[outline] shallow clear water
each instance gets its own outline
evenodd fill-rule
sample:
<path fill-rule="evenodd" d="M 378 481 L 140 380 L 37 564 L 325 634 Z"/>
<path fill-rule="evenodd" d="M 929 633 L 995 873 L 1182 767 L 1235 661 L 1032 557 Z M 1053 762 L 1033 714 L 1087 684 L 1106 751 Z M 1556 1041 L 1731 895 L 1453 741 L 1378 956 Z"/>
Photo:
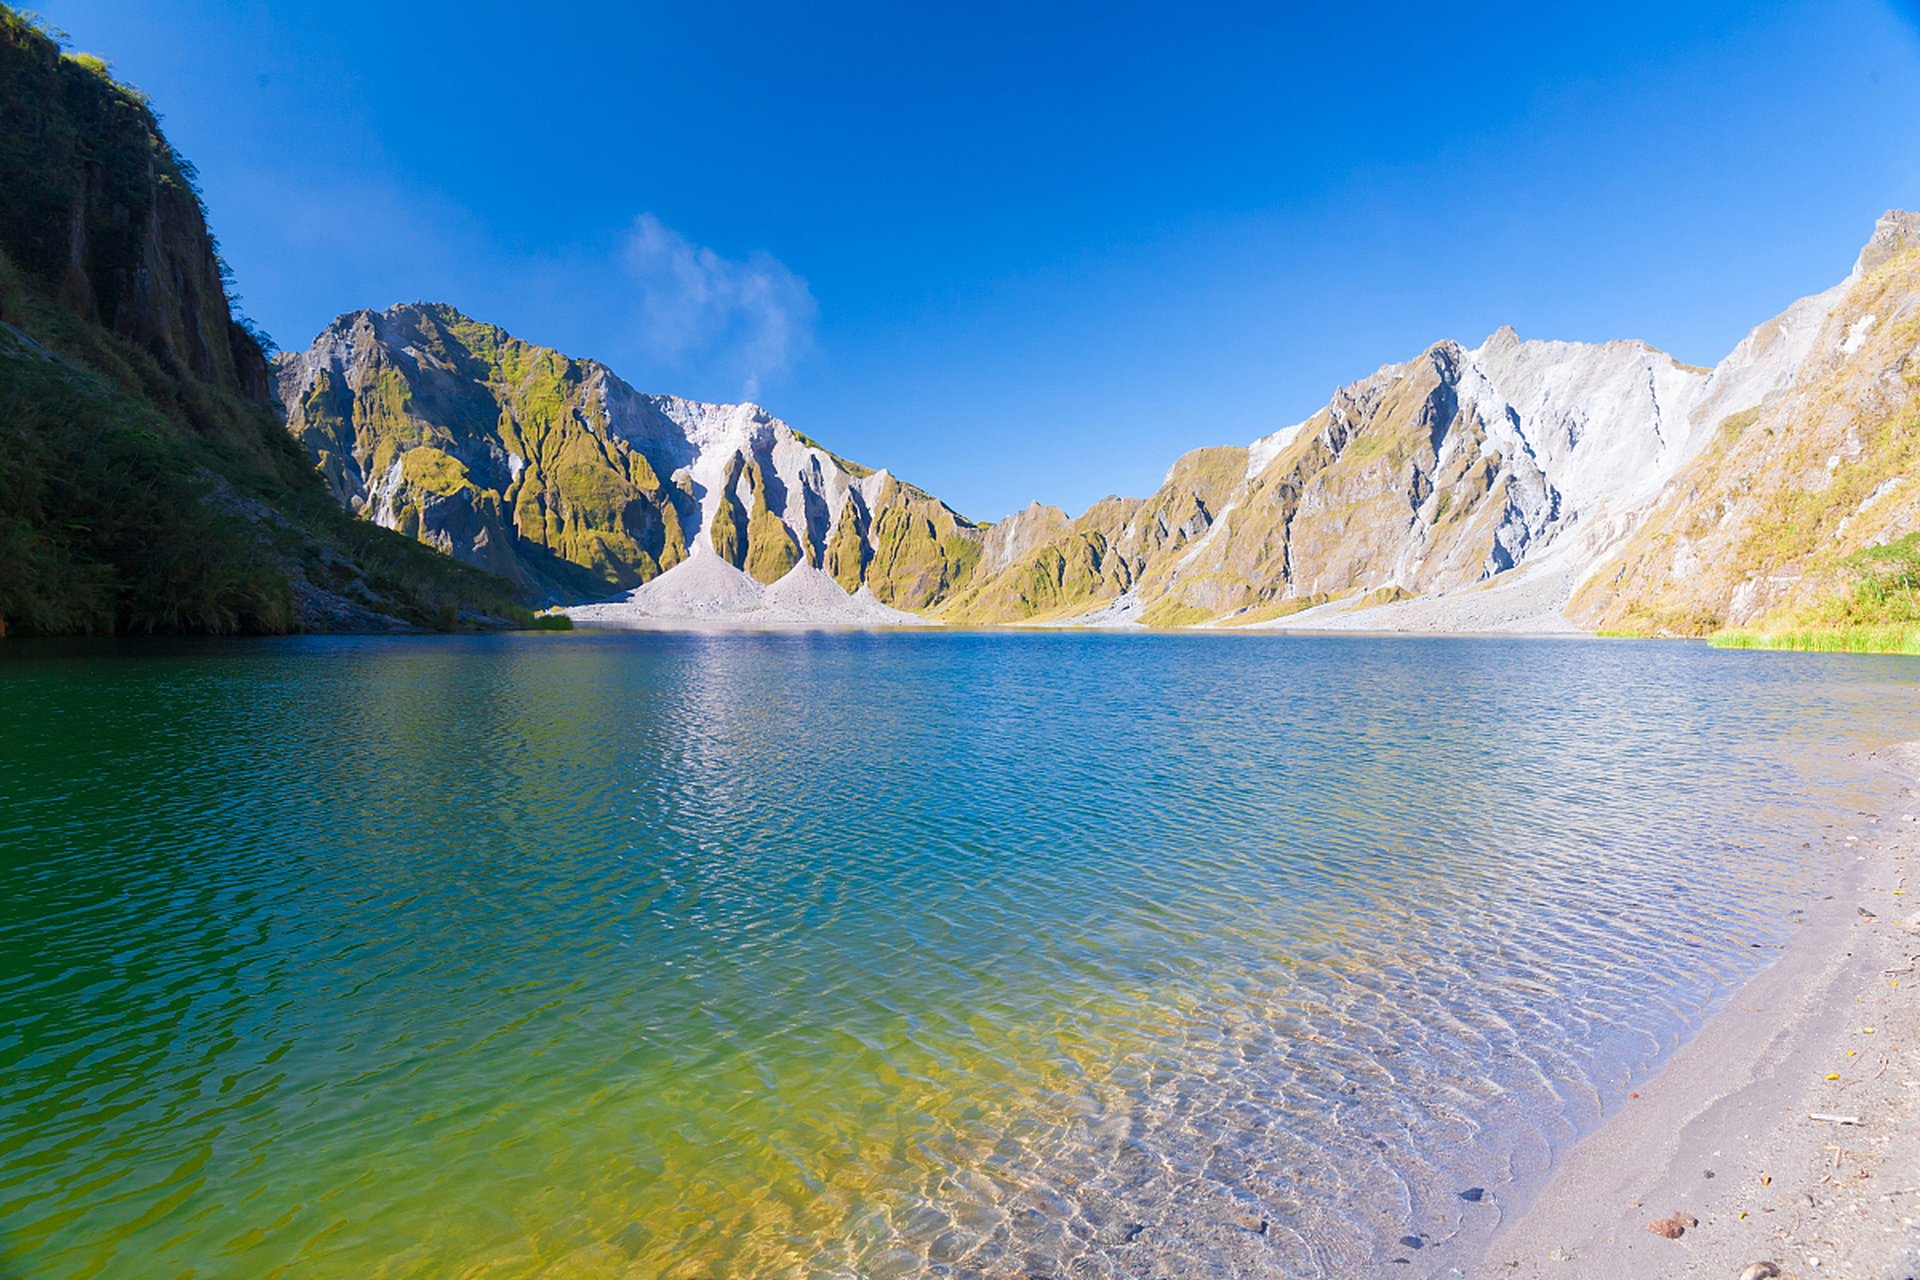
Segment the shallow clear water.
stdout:
<path fill-rule="evenodd" d="M 1787 936 L 1787 916 L 1830 862 L 1818 833 L 1860 797 L 1849 753 L 1914 734 L 1914 661 L 1722 652 L 1677 644 L 1150 635 L 573 635 L 100 647 L 73 659 L 10 643 L 0 682 L 0 1274 L 71 1277 L 1327 1276 L 1440 1273 L 1467 1262 L 1549 1152 L 1591 1126 Z"/>

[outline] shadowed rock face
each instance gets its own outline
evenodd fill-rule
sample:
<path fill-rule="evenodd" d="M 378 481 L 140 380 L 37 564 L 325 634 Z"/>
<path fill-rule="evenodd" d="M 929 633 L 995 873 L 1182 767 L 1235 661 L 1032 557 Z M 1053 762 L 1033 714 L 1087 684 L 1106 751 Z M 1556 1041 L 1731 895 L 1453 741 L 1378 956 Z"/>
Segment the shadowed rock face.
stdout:
<path fill-rule="evenodd" d="M 919 610 L 944 599 L 971 574 L 985 532 L 918 489 L 835 456 L 754 405 L 716 405 L 636 392 L 603 365 L 534 346 L 443 305 L 414 304 L 341 316 L 303 353 L 281 356 L 275 367 L 289 431 L 306 447 L 341 502 L 357 513 L 514 579 L 558 602 L 600 598 L 644 584 L 703 545 L 762 582 L 773 582 L 801 562 L 825 569 L 851 591 L 864 584 L 884 603 Z"/>
<path fill-rule="evenodd" d="M 305 446 L 337 498 L 352 511 L 553 598 L 572 599 L 638 584 L 686 555 L 685 510 L 643 452 L 607 429 L 605 370 L 523 342 L 443 307 L 415 306 L 341 316 L 304 353 L 282 355 L 274 365 L 290 431 Z"/>
<path fill-rule="evenodd" d="M 73 314 L 132 341 L 156 357 L 171 376 L 212 384 L 263 407 L 269 403 L 270 381 L 259 342 L 232 318 L 220 264 L 194 182 L 194 169 L 168 145 L 144 96 L 114 81 L 99 60 L 61 56 L 58 46 L 15 17 L 0 24 L 0 220 L 0 248 L 33 286 Z"/>
<path fill-rule="evenodd" d="M 33 17 L 0 4 L 0 386 L 6 400 L 0 441 L 0 635 L 390 629 L 426 624 L 510 625 L 524 604 L 512 586 L 342 517 L 279 421 L 261 339 L 236 313 L 189 163 L 173 151 L 145 94 L 116 80 L 98 57 L 64 54 Z"/>

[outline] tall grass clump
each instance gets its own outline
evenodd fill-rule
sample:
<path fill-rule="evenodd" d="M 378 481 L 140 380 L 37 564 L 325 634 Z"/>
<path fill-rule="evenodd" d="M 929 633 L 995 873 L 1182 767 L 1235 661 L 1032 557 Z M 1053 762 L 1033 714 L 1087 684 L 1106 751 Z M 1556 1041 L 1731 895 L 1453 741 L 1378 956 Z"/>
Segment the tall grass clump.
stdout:
<path fill-rule="evenodd" d="M 1843 560 L 1839 567 L 1853 574 L 1853 590 L 1777 628 L 1728 630 L 1715 633 L 1710 642 L 1718 648 L 1783 649 L 1822 652 L 1920 654 L 1920 531 L 1888 543 L 1866 548 Z"/>

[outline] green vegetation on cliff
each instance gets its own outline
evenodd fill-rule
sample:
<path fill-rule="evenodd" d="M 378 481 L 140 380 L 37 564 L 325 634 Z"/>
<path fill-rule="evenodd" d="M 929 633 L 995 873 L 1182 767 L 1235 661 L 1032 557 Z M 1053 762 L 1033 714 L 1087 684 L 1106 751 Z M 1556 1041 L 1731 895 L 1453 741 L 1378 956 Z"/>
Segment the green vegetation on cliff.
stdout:
<path fill-rule="evenodd" d="M 1209 619 L 1241 603 L 1248 591 L 1238 581 L 1217 597 L 1200 577 L 1181 577 L 1178 571 L 1186 552 L 1225 515 L 1244 484 L 1247 449 L 1232 446 L 1197 449 L 1178 460 L 1161 488 L 1146 500 L 1112 497 L 1095 504 L 1076 520 L 1046 527 L 1047 537 L 986 579 L 970 582 L 941 612 L 945 620 L 965 623 L 1050 622 L 1083 614 L 1139 588 L 1153 604 L 1147 625 L 1178 625 Z"/>
<path fill-rule="evenodd" d="M 0 324 L 0 611 L 0 633 L 287 631 L 304 627 L 437 624 L 450 606 L 455 622 L 484 614 L 499 622 L 527 618 L 511 586 L 415 550 L 401 538 L 357 526 L 337 511 L 305 455 L 278 427 L 261 338 L 231 312 L 226 279 L 188 164 L 171 151 L 143 94 L 115 82 L 99 59 L 69 56 L 22 15 L 0 6 Z"/>
<path fill-rule="evenodd" d="M 713 405 L 639 393 L 603 365 L 528 343 L 443 304 L 414 303 L 341 315 L 302 352 L 282 354 L 274 366 L 287 424 L 347 510 L 470 563 L 500 573 L 556 604 L 604 598 L 637 587 L 685 560 L 701 537 L 727 563 L 770 585 L 803 562 L 823 569 L 851 593 L 865 586 L 881 601 L 915 611 L 949 600 L 972 576 L 986 532 L 923 491 L 830 453 L 756 405 Z"/>
<path fill-rule="evenodd" d="M 1577 593 L 1568 614 L 1608 634 L 1706 636 L 1729 646 L 1904 651 L 1906 630 L 1920 624 L 1914 596 L 1920 572 L 1914 529 L 1920 525 L 1920 491 L 1911 480 L 1920 466 L 1920 317 L 1912 313 L 1920 290 L 1920 251 L 1891 214 L 1862 255 L 1863 272 L 1819 318 L 1819 340 L 1792 385 L 1760 406 L 1722 419 L 1710 444 L 1670 484 L 1667 496 L 1608 566 Z"/>
<path fill-rule="evenodd" d="M 755 461 L 749 469 L 752 485 L 752 512 L 746 527 L 746 559 L 742 567 L 750 576 L 765 584 L 776 582 L 802 559 L 800 546 L 783 520 L 769 509 L 766 477 L 759 463 Z"/>
<path fill-rule="evenodd" d="M 207 450 L 177 433 L 147 404 L 33 348 L 16 329 L 0 330 L 0 582 L 0 634 L 289 630 L 296 620 L 290 584 L 242 522 L 216 512 L 216 482 L 202 467 Z"/>
<path fill-rule="evenodd" d="M 884 603 L 908 611 L 926 610 L 949 598 L 969 581 L 980 558 L 979 530 L 932 496 L 889 476 L 875 503 L 868 535 L 869 545 L 864 573 L 866 586 Z"/>
<path fill-rule="evenodd" d="M 863 580 L 868 553 L 866 512 L 850 494 L 843 503 L 841 513 L 826 550 L 823 568 L 841 587 L 850 593 L 857 592 Z"/>
<path fill-rule="evenodd" d="M 592 598 L 639 585 L 686 557 L 690 504 L 681 491 L 667 487 L 643 453 L 608 429 L 605 369 L 532 344 L 438 303 L 343 315 L 306 353 L 281 355 L 275 366 L 288 429 L 307 451 L 343 507 L 550 599 Z"/>

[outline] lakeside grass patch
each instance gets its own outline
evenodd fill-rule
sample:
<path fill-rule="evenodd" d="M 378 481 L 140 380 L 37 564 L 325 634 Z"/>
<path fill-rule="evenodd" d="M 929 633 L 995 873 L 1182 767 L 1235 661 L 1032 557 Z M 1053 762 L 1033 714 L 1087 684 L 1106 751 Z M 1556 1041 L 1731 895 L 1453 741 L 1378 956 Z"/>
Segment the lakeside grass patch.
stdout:
<path fill-rule="evenodd" d="M 1920 531 L 1885 544 L 1865 548 L 1839 561 L 1838 568 L 1851 572 L 1855 579 L 1853 591 L 1785 621 L 1755 629 L 1716 630 L 1709 638 L 1714 647 L 1857 653 L 1920 654 Z"/>
<path fill-rule="evenodd" d="M 1831 627 L 1805 627 L 1773 632 L 1730 630 L 1719 632 L 1709 637 L 1711 646 L 1722 648 L 1791 650 L 1815 652 L 1900 654 L 1920 654 L 1920 625 L 1893 624 Z"/>

